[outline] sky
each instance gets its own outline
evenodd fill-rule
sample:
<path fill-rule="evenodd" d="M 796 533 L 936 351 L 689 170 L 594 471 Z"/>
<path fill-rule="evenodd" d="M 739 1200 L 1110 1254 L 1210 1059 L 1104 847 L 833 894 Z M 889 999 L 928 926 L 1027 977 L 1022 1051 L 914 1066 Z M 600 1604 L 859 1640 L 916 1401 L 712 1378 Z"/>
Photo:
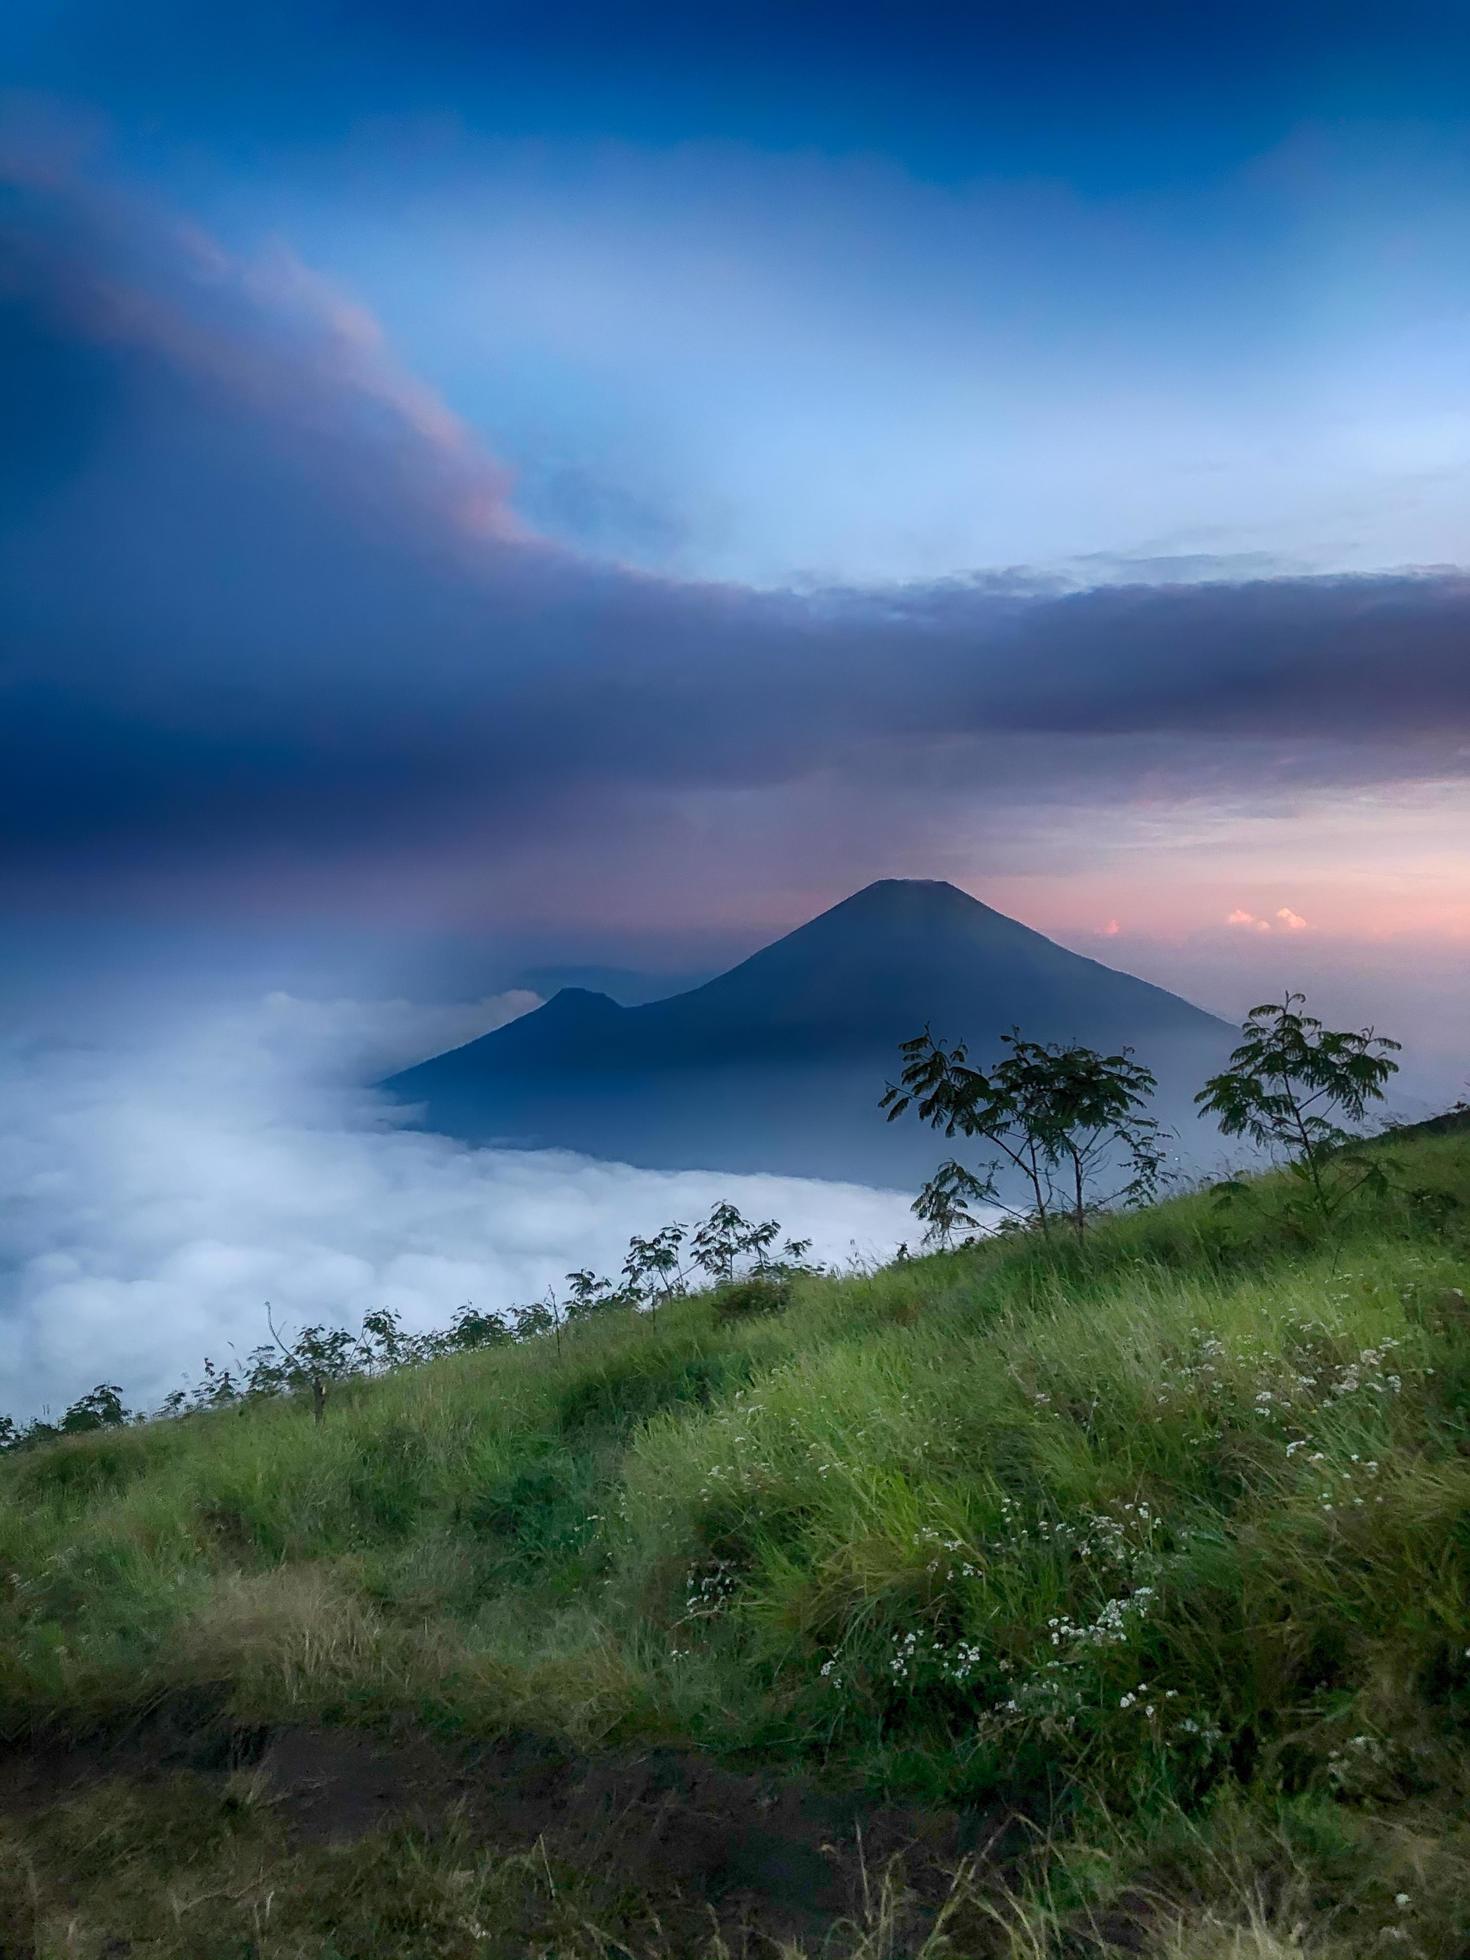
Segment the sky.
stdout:
<path fill-rule="evenodd" d="M 941 874 L 1071 940 L 1279 937 L 1287 910 L 1335 940 L 1439 946 L 1470 933 L 1466 525 L 1470 424 L 1470 19 L 1459 6 L 1012 7 L 679 9 L 302 3 L 219 11 L 159 0 L 17 0 L 0 26 L 4 466 L 4 896 L 32 966 L 66 967 L 75 935 L 305 938 L 499 946 L 507 956 L 610 945 L 673 966 L 760 939 L 879 874 Z"/>
<path fill-rule="evenodd" d="M 414 1006 L 421 1029 L 558 961 L 707 974 L 879 876 L 943 877 L 1061 940 L 1233 1015 L 1282 985 L 1409 1039 L 1416 1067 L 1448 1096 L 1470 1074 L 1470 547 L 1470 14 L 1456 1 L 1230 4 L 687 7 L 304 0 L 204 9 L 187 0 L 9 0 L 0 18 L 0 1016 L 12 1046 L 148 1040 L 271 995 Z"/>

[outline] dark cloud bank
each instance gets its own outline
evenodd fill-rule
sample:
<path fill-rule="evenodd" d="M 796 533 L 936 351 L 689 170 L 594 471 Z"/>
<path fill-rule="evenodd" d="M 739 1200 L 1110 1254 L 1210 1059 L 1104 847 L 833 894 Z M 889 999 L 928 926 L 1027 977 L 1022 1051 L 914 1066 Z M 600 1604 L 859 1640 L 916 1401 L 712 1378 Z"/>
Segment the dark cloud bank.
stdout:
<path fill-rule="evenodd" d="M 0 796 L 7 882 L 33 894 L 58 876 L 122 878 L 176 859 L 333 861 L 385 849 L 515 848 L 534 825 L 604 821 L 620 800 L 726 787 L 784 789 L 819 774 L 848 788 L 875 779 L 905 795 L 962 781 L 972 797 L 1042 802 L 1137 779 L 1180 790 L 1357 785 L 1463 774 L 1470 756 L 1470 581 L 1460 571 L 1074 588 L 1018 573 L 896 589 L 798 594 L 665 581 L 577 558 L 522 531 L 510 486 L 448 409 L 395 363 L 368 318 L 281 250 L 244 264 L 170 221 L 12 155 L 0 209 L 0 370 L 5 428 L 0 596 L 4 629 Z"/>

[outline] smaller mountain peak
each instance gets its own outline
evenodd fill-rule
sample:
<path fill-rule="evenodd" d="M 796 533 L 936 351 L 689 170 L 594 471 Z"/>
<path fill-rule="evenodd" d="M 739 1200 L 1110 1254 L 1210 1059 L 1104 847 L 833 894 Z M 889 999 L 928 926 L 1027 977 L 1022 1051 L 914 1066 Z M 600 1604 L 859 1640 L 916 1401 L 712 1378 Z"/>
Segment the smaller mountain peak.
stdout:
<path fill-rule="evenodd" d="M 603 992 L 576 986 L 567 986 L 557 990 L 546 1003 L 542 1013 L 553 1012 L 569 1015 L 582 1015 L 607 1011 L 621 1012 L 618 1003 L 609 995 Z"/>

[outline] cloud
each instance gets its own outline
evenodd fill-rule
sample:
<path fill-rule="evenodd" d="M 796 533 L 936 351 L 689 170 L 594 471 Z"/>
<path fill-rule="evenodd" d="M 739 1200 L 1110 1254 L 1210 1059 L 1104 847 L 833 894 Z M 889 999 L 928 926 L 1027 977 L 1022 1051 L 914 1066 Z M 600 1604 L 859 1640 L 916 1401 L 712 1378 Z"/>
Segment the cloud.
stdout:
<path fill-rule="evenodd" d="M 205 1356 L 254 1346 L 264 1334 L 263 1302 L 271 1300 L 278 1322 L 354 1321 L 367 1309 L 387 1303 L 416 1328 L 443 1324 L 466 1298 L 493 1308 L 531 1299 L 581 1265 L 615 1272 L 631 1233 L 702 1213 L 720 1196 L 814 1238 L 818 1257 L 883 1256 L 914 1229 L 906 1196 L 795 1179 L 652 1172 L 560 1154 L 473 1149 L 396 1127 L 396 1117 L 349 1079 L 483 1026 L 484 1004 L 412 1010 L 402 1002 L 313 1001 L 278 995 L 181 1032 L 166 1047 L 15 1047 L 0 1057 L 6 1123 L 0 1141 L 0 1179 L 7 1196 L 0 1232 L 0 1409 L 20 1414 L 63 1405 L 97 1381 L 116 1381 L 143 1404 L 157 1399 Z M 525 1003 L 511 998 L 488 1006 L 503 1017 Z"/>
<path fill-rule="evenodd" d="M 396 359 L 377 321 L 283 244 L 243 259 L 170 216 L 75 181 L 11 171 L 0 228 L 9 261 L 2 372 L 17 411 L 3 486 L 0 603 L 8 623 L 0 801 L 12 887 L 38 894 L 63 875 L 117 887 L 193 864 L 228 886 L 250 865 L 289 866 L 329 905 L 344 862 L 402 860 L 407 884 L 456 853 L 514 861 L 537 839 L 628 825 L 634 804 L 655 831 L 676 800 L 730 790 L 788 799 L 815 780 L 857 803 L 882 786 L 888 821 L 915 824 L 947 794 L 984 811 L 1091 796 L 1170 799 L 1465 775 L 1470 734 L 1470 581 L 1460 572 L 1077 587 L 1058 577 L 995 573 L 893 588 L 774 592 L 652 577 L 550 548 L 527 534 L 505 473 L 448 405 Z"/>
<path fill-rule="evenodd" d="M 1243 908 L 1236 908 L 1227 915 L 1224 923 L 1230 927 L 1251 929 L 1259 933 L 1270 933 L 1273 929 L 1273 920 L 1255 915 Z M 1284 930 L 1295 932 L 1307 929 L 1308 921 L 1289 907 L 1284 906 L 1277 909 L 1273 916 Z"/>
<path fill-rule="evenodd" d="M 0 124 L 0 232 L 10 261 L 5 296 L 22 358 L 48 339 L 111 371 L 156 412 L 167 392 L 202 416 L 225 403 L 291 444 L 291 461 L 304 477 L 343 502 L 372 489 L 356 472 L 389 470 L 398 520 L 416 509 L 475 539 L 527 541 L 529 533 L 510 508 L 508 476 L 436 391 L 397 361 L 373 313 L 275 238 L 250 257 L 236 256 L 190 221 L 51 165 L 40 172 Z"/>
<path fill-rule="evenodd" d="M 243 1056 L 251 1069 L 258 1067 L 264 1052 L 276 1077 L 287 1067 L 301 1072 L 308 1081 L 353 1083 L 386 1075 L 424 1057 L 463 1044 L 504 1025 L 542 1004 L 540 995 L 524 988 L 473 1001 L 423 1005 L 404 998 L 365 1002 L 347 997 L 312 999 L 276 989 L 236 1017 L 217 1013 L 210 1024 L 210 1052 L 216 1063 L 233 1052 Z"/>

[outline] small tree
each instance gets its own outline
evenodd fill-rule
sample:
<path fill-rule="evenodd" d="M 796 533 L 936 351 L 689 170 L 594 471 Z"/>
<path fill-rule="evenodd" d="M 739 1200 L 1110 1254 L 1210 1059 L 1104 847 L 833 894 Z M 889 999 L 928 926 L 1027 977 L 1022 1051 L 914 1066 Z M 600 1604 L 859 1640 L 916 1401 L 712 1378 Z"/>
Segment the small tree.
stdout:
<path fill-rule="evenodd" d="M 310 1391 L 314 1421 L 319 1424 L 324 1420 L 329 1385 L 355 1374 L 363 1355 L 361 1337 L 354 1337 L 348 1329 L 310 1325 L 303 1328 L 293 1345 L 287 1346 L 275 1326 L 270 1304 L 266 1302 L 266 1316 L 272 1339 L 283 1360 L 274 1363 L 269 1346 L 258 1349 L 251 1355 L 250 1393 L 271 1395 L 306 1390 Z"/>
<path fill-rule="evenodd" d="M 1058 1211 L 1066 1213 L 1080 1237 L 1090 1212 L 1106 1204 L 1143 1202 L 1155 1193 L 1163 1161 L 1159 1127 L 1145 1111 L 1157 1084 L 1151 1072 L 1135 1062 L 1129 1049 L 1107 1056 L 1084 1046 L 1032 1043 L 1016 1029 L 1001 1038 L 1007 1053 L 987 1071 L 972 1064 L 963 1041 L 948 1049 L 927 1030 L 901 1045 L 904 1064 L 899 1085 L 889 1084 L 880 1102 L 891 1122 L 909 1108 L 946 1137 L 981 1138 L 1000 1154 L 960 1186 L 944 1166 L 920 1197 L 927 1209 L 984 1200 L 1017 1217 L 1030 1217 L 1047 1233 Z M 1008 1162 L 1025 1181 L 1032 1200 L 1024 1213 L 1002 1197 L 996 1179 Z M 1104 1170 L 1121 1168 L 1122 1181 L 1103 1197 L 1092 1189 Z"/>
<path fill-rule="evenodd" d="M 622 1270 L 626 1288 L 635 1298 L 648 1301 L 651 1321 L 656 1324 L 658 1305 L 666 1304 L 684 1290 L 685 1276 L 680 1254 L 687 1228 L 675 1221 L 662 1228 L 650 1238 L 632 1235 Z"/>
<path fill-rule="evenodd" d="M 72 1404 L 65 1413 L 59 1426 L 63 1434 L 89 1433 L 100 1429 L 124 1426 L 128 1420 L 128 1413 L 123 1403 L 121 1390 L 117 1385 L 99 1384 Z"/>
<path fill-rule="evenodd" d="M 612 1309 L 638 1304 L 638 1295 L 626 1286 L 618 1287 L 609 1278 L 597 1276 L 589 1269 L 582 1269 L 565 1274 L 568 1285 L 568 1297 L 565 1313 L 568 1322 L 582 1320 Z"/>
<path fill-rule="evenodd" d="M 735 1261 L 750 1227 L 737 1207 L 727 1201 L 720 1201 L 713 1206 L 709 1215 L 695 1230 L 691 1243 L 691 1251 L 695 1264 L 717 1282 L 727 1282 L 733 1278 Z"/>
<path fill-rule="evenodd" d="M 193 1390 L 190 1400 L 194 1409 L 221 1407 L 238 1400 L 242 1388 L 227 1365 L 221 1367 L 206 1355 L 203 1362 L 203 1377 Z M 256 1350 L 256 1356 L 269 1356 L 270 1349 Z"/>
<path fill-rule="evenodd" d="M 1305 1013 L 1305 994 L 1289 991 L 1282 1000 L 1253 1007 L 1242 1027 L 1243 1038 L 1223 1072 L 1211 1078 L 1195 1098 L 1202 1115 L 1213 1115 L 1225 1136 L 1244 1136 L 1285 1161 L 1300 1184 L 1304 1209 L 1329 1226 L 1345 1202 L 1365 1187 L 1384 1185 L 1382 1169 L 1351 1154 L 1366 1139 L 1346 1126 L 1362 1124 L 1369 1104 L 1383 1100 L 1385 1084 L 1399 1066 L 1391 1059 L 1401 1045 L 1368 1028 L 1357 1032 L 1326 1030 L 1320 1020 Z M 1240 1187 L 1233 1180 L 1223 1188 L 1230 1192 Z"/>
<path fill-rule="evenodd" d="M 736 1207 L 727 1201 L 720 1201 L 713 1207 L 708 1217 L 695 1230 L 690 1243 L 693 1261 L 717 1284 L 728 1284 L 736 1275 L 737 1261 L 743 1256 L 750 1257 L 755 1272 L 766 1272 L 770 1266 L 769 1251 L 781 1229 L 778 1222 L 771 1220 L 756 1222 L 746 1220 Z"/>
<path fill-rule="evenodd" d="M 404 1335 L 400 1316 L 391 1307 L 368 1310 L 363 1317 L 358 1347 L 363 1364 L 371 1370 L 387 1371 L 401 1364 L 411 1353 L 411 1337 Z"/>
<path fill-rule="evenodd" d="M 982 1222 L 969 1208 L 970 1204 L 985 1201 L 989 1195 L 986 1183 L 955 1160 L 948 1160 L 921 1189 L 911 1209 L 925 1226 L 924 1243 L 945 1250 L 951 1250 L 957 1239 L 970 1237 L 981 1229 Z M 900 1245 L 898 1258 L 907 1258 L 907 1248 Z"/>
<path fill-rule="evenodd" d="M 510 1326 L 502 1315 L 477 1309 L 467 1301 L 456 1312 L 444 1338 L 446 1348 L 458 1351 L 468 1351 L 507 1344 L 515 1338 Z"/>
<path fill-rule="evenodd" d="M 565 1316 L 554 1291 L 549 1285 L 543 1300 L 514 1308 L 514 1337 L 518 1340 L 532 1339 L 550 1331 L 553 1335 L 558 1363 L 562 1353 L 561 1329 Z"/>

